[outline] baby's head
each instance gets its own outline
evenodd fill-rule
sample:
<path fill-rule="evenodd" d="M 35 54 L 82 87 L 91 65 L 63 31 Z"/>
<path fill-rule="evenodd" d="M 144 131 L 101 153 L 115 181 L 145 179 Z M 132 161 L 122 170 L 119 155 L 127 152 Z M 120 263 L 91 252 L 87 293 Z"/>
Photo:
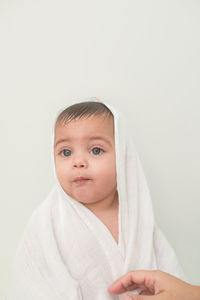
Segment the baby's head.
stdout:
<path fill-rule="evenodd" d="M 98 207 L 98 209 L 108 208 L 117 197 L 116 168 L 114 129 L 114 118 L 112 112 L 103 103 L 90 101 L 78 103 L 67 108 L 58 117 L 55 124 L 54 153 L 54 157 L 56 173 L 59 182 L 63 189 L 69 196 L 85 205 L 89 208 Z"/>

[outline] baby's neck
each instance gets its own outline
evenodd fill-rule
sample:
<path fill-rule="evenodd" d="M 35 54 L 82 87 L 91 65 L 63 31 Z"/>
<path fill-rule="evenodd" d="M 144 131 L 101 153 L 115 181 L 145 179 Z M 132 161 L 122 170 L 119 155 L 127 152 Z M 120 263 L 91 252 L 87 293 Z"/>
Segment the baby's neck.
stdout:
<path fill-rule="evenodd" d="M 108 211 L 112 211 L 118 209 L 118 192 L 116 191 L 115 193 L 110 196 L 106 199 L 95 203 L 89 204 L 84 204 L 85 206 L 95 214 L 98 216 L 99 214 L 103 214 Z"/>

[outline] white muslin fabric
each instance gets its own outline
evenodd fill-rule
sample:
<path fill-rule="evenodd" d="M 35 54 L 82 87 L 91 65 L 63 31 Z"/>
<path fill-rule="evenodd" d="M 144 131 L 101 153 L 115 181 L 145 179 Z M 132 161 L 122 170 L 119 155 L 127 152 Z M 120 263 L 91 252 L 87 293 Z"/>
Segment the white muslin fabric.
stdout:
<path fill-rule="evenodd" d="M 62 188 L 55 174 L 55 185 L 45 200 L 33 213 L 24 232 L 15 255 L 11 282 L 7 300 L 113 300 L 122 299 L 122 296 L 110 295 L 107 291 L 107 287 L 120 276 L 131 270 L 146 269 L 159 269 L 170 273 L 182 279 L 184 277 L 173 250 L 155 223 L 150 194 L 138 154 L 128 134 L 125 119 L 115 108 L 108 104 L 104 103 L 114 115 L 117 185 L 119 200 L 119 235 L 117 244 L 107 227 L 88 209 L 83 205 L 67 195 Z"/>

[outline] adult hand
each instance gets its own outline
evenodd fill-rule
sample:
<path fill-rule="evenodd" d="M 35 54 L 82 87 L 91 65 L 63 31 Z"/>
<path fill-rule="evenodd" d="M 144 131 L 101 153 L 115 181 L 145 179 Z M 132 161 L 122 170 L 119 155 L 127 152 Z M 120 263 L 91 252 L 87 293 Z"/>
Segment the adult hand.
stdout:
<path fill-rule="evenodd" d="M 187 283 L 167 273 L 160 271 L 132 271 L 121 277 L 111 285 L 108 289 L 109 293 L 116 294 L 120 294 L 128 291 L 132 291 L 139 288 L 143 291 L 139 295 L 127 294 L 123 297 L 123 300 L 170 300 L 200 300 L 200 287 L 194 286 Z"/>

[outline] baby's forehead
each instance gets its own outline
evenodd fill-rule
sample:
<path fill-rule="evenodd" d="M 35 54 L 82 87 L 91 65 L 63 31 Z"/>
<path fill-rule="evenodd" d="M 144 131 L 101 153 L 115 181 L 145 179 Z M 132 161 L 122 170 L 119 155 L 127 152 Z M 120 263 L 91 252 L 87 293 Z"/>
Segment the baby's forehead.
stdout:
<path fill-rule="evenodd" d="M 84 126 L 85 124 L 85 129 L 97 127 L 95 128 L 101 130 L 102 128 L 103 127 L 109 129 L 110 127 L 113 128 L 114 124 L 114 120 L 112 116 L 98 115 L 92 115 L 90 116 L 83 116 L 78 118 L 72 119 L 62 120 L 62 119 L 57 121 L 55 125 L 55 130 L 58 128 L 62 127 L 70 131 L 78 127 Z"/>
<path fill-rule="evenodd" d="M 71 140 L 81 138 L 82 140 L 85 139 L 94 139 L 106 137 L 108 140 L 114 138 L 114 129 L 113 131 L 114 126 L 112 118 L 105 118 L 105 116 L 90 116 L 92 117 L 85 118 L 81 118 L 77 119 L 69 120 L 66 122 L 60 122 L 56 125 L 55 132 L 55 142 L 59 139 L 69 139 Z"/>

